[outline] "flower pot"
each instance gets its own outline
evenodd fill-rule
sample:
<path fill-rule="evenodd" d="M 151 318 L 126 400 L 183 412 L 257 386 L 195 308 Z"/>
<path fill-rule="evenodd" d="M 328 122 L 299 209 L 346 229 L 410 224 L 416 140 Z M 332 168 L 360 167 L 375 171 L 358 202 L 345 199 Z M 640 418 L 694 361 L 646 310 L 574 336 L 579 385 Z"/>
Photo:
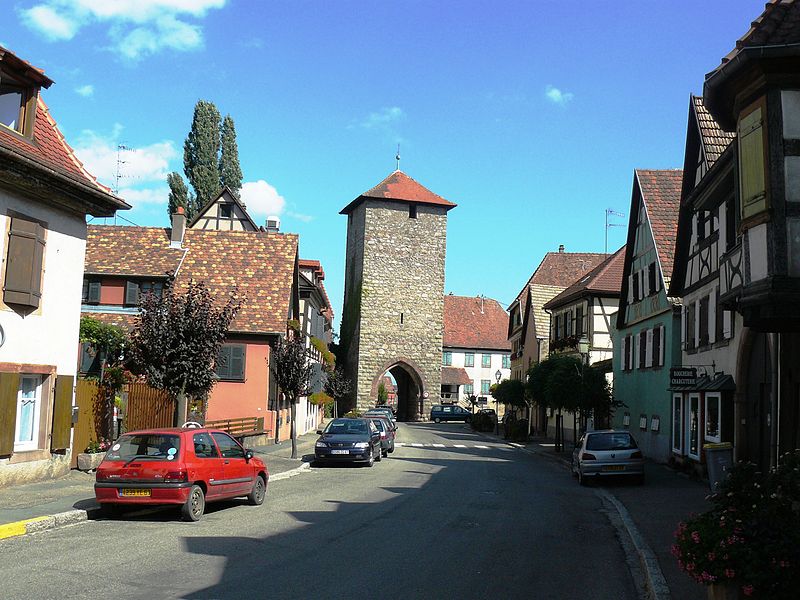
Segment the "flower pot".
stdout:
<path fill-rule="evenodd" d="M 739 585 L 729 582 L 722 582 L 720 583 L 714 583 L 708 586 L 708 600 L 740 600 L 744 597 L 742 593 Z"/>
<path fill-rule="evenodd" d="M 77 468 L 82 471 L 89 471 L 97 469 L 101 462 L 106 452 L 99 452 L 97 453 L 79 453 L 77 456 Z"/>

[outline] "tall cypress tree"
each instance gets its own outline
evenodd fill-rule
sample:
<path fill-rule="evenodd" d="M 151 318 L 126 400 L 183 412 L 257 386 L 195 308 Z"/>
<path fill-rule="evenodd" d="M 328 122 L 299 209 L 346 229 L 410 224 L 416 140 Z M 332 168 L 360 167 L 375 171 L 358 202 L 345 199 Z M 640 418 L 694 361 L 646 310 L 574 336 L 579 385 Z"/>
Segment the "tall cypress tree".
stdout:
<path fill-rule="evenodd" d="M 184 172 L 196 194 L 193 214 L 219 193 L 220 189 L 219 156 L 220 146 L 220 113 L 214 104 L 200 99 L 195 106 L 191 129 L 185 141 L 184 148 Z"/>
<path fill-rule="evenodd" d="M 220 181 L 222 186 L 228 186 L 238 199 L 242 183 L 243 177 L 239 162 L 238 151 L 234 121 L 230 115 L 226 115 L 222 124 L 221 133 L 221 152 L 219 164 Z"/>
<path fill-rule="evenodd" d="M 193 218 L 195 213 L 194 203 L 190 199 L 189 192 L 184 180 L 178 172 L 172 172 L 167 175 L 167 180 L 170 190 L 168 202 L 168 213 L 170 217 L 176 212 L 177 207 L 183 207 L 187 218 L 190 222 Z"/>

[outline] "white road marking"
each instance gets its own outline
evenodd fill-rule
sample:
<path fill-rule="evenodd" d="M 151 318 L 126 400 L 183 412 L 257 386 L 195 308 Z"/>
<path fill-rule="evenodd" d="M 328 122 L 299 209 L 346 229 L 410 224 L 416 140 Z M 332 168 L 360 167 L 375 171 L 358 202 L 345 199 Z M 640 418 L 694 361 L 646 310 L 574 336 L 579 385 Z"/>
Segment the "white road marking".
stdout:
<path fill-rule="evenodd" d="M 539 445 L 542 447 L 555 447 L 556 444 L 550 444 L 540 443 Z"/>
<path fill-rule="evenodd" d="M 476 445 L 475 448 L 482 449 L 490 449 L 490 447 L 489 446 L 481 445 Z"/>
<path fill-rule="evenodd" d="M 460 444 L 456 444 L 452 447 L 457 448 L 467 448 L 467 446 L 465 445 Z"/>
<path fill-rule="evenodd" d="M 432 444 L 431 443 L 432 447 L 439 448 L 443 448 L 446 446 L 443 444 L 434 444 L 436 443 Z"/>
<path fill-rule="evenodd" d="M 419 443 L 412 443 L 411 446 L 414 447 L 424 447 L 423 444 Z"/>

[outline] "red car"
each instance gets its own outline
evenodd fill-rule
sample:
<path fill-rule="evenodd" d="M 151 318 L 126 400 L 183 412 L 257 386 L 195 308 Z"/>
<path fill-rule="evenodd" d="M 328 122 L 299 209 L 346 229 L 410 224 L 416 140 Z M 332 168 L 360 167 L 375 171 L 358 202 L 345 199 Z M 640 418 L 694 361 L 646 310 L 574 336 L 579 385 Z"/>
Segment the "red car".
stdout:
<path fill-rule="evenodd" d="M 180 505 L 184 520 L 197 521 L 202 517 L 206 502 L 246 496 L 251 505 L 260 505 L 264 502 L 269 476 L 265 463 L 223 431 L 201 428 L 166 428 L 130 432 L 123 435 L 112 445 L 96 472 L 95 494 L 97 502 L 107 509 L 113 509 L 123 505 Z"/>

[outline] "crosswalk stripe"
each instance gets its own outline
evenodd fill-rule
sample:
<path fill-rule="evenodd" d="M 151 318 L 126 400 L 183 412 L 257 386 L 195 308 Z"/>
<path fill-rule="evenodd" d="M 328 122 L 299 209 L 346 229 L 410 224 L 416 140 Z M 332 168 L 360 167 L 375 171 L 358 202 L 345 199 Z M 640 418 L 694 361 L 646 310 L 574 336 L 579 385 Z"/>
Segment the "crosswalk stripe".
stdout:
<path fill-rule="evenodd" d="M 443 448 L 446 446 L 443 444 L 438 444 L 434 443 L 433 445 L 432 443 L 432 447 L 439 448 Z"/>
<path fill-rule="evenodd" d="M 423 444 L 419 443 L 412 443 L 411 446 L 414 447 L 423 447 Z"/>
<path fill-rule="evenodd" d="M 465 445 L 460 444 L 456 444 L 452 447 L 459 448 L 467 448 L 467 446 Z"/>
<path fill-rule="evenodd" d="M 489 449 L 489 447 L 484 445 L 476 445 L 475 448 L 482 449 Z"/>

